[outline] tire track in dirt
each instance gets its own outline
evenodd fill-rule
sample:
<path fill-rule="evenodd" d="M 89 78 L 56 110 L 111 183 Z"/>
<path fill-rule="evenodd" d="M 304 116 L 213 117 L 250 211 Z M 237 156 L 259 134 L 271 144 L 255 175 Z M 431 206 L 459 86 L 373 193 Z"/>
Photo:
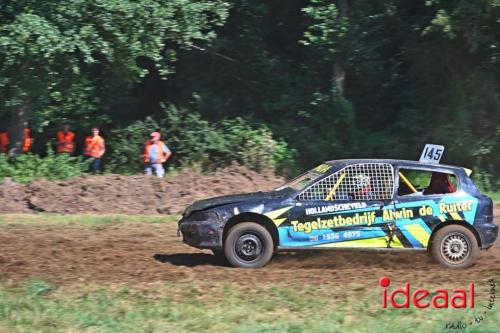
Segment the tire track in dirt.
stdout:
<path fill-rule="evenodd" d="M 127 222 L 98 227 L 88 227 L 41 225 L 36 227 L 23 225 L 8 224 L 0 229 L 0 281 L 16 283 L 32 278 L 41 278 L 61 284 L 90 283 L 108 283 L 123 282 L 129 284 L 138 284 L 156 282 L 181 282 L 202 281 L 207 284 L 217 284 L 222 281 L 233 282 L 243 286 L 251 287 L 261 283 L 272 283 L 286 285 L 327 285 L 369 281 L 375 287 L 379 277 L 385 275 L 390 276 L 396 281 L 412 280 L 433 285 L 447 283 L 462 285 L 472 280 L 482 280 L 500 277 L 500 245 L 499 241 L 488 251 L 482 251 L 475 266 L 465 270 L 453 270 L 442 268 L 423 252 L 357 252 L 337 251 L 305 252 L 276 255 L 267 267 L 254 270 L 235 269 L 226 266 L 207 251 L 198 250 L 185 245 L 176 236 L 176 223 L 162 224 L 136 223 Z M 495 210 L 495 222 L 499 225 L 500 207 L 497 203 Z"/>

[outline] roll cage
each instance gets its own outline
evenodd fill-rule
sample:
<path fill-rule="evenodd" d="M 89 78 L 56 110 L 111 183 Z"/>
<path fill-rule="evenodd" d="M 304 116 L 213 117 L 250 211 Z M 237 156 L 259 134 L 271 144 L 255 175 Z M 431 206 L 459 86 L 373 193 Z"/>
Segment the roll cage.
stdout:
<path fill-rule="evenodd" d="M 460 191 L 464 188 L 463 181 L 470 174 L 470 170 L 454 166 L 423 163 L 414 161 L 382 160 L 343 160 L 339 161 L 333 161 L 327 162 L 321 165 L 330 165 L 329 170 L 302 189 L 297 191 L 293 194 L 293 198 L 300 201 L 306 201 L 306 192 L 315 186 L 336 175 L 340 175 L 330 182 L 329 190 L 323 199 L 316 198 L 311 200 L 319 200 L 330 201 L 343 199 L 335 198 L 335 195 L 348 175 L 342 176 L 343 172 L 347 169 L 361 165 L 389 165 L 392 170 L 391 188 L 389 190 L 389 195 L 382 198 L 375 197 L 375 199 L 365 198 L 361 198 L 357 200 L 393 200 L 399 197 L 398 191 L 400 180 L 413 190 L 413 192 L 417 192 L 415 187 L 401 169 L 443 173 L 456 176 L 456 187 L 455 192 L 443 194 L 433 194 L 436 195 L 450 195 Z"/>

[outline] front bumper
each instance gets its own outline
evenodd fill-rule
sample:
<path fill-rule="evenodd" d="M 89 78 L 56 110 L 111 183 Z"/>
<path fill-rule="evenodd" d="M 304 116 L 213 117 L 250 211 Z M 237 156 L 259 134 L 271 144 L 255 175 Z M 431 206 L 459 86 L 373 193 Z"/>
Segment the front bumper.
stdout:
<path fill-rule="evenodd" d="M 198 220 L 191 220 L 182 218 L 179 222 L 179 230 L 183 238 L 183 242 L 191 246 L 202 249 L 222 249 L 222 234 L 220 222 L 216 219 Z"/>
<path fill-rule="evenodd" d="M 483 249 L 487 249 L 491 247 L 494 243 L 498 237 L 498 233 L 499 229 L 498 226 L 492 223 L 486 223 L 482 224 L 474 225 L 481 239 L 481 248 Z"/>

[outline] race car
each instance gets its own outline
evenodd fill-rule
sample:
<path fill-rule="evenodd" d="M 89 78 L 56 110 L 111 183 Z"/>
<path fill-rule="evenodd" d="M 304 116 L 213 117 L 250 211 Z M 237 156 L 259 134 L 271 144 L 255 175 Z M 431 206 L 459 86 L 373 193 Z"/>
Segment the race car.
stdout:
<path fill-rule="evenodd" d="M 202 249 L 210 249 L 217 255 L 225 257 L 230 264 L 237 267 L 255 268 L 267 265 L 275 252 L 319 249 L 339 249 L 428 250 L 440 264 L 450 268 L 465 268 L 475 263 L 479 250 L 489 249 L 498 237 L 498 228 L 493 222 L 493 201 L 481 193 L 470 178 L 471 171 L 461 167 L 418 161 L 370 159 L 366 160 L 336 160 L 326 162 L 302 174 L 273 191 L 224 196 L 198 201 L 187 208 L 178 224 L 179 230 L 186 244 Z"/>

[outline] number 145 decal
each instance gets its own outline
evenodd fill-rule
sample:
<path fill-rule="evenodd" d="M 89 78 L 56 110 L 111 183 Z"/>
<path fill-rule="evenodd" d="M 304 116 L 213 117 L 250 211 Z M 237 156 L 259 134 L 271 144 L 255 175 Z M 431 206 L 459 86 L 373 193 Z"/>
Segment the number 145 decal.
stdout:
<path fill-rule="evenodd" d="M 426 144 L 426 145 L 423 150 L 419 161 L 421 162 L 430 163 L 439 163 L 440 159 L 441 159 L 445 149 L 443 145 Z"/>

